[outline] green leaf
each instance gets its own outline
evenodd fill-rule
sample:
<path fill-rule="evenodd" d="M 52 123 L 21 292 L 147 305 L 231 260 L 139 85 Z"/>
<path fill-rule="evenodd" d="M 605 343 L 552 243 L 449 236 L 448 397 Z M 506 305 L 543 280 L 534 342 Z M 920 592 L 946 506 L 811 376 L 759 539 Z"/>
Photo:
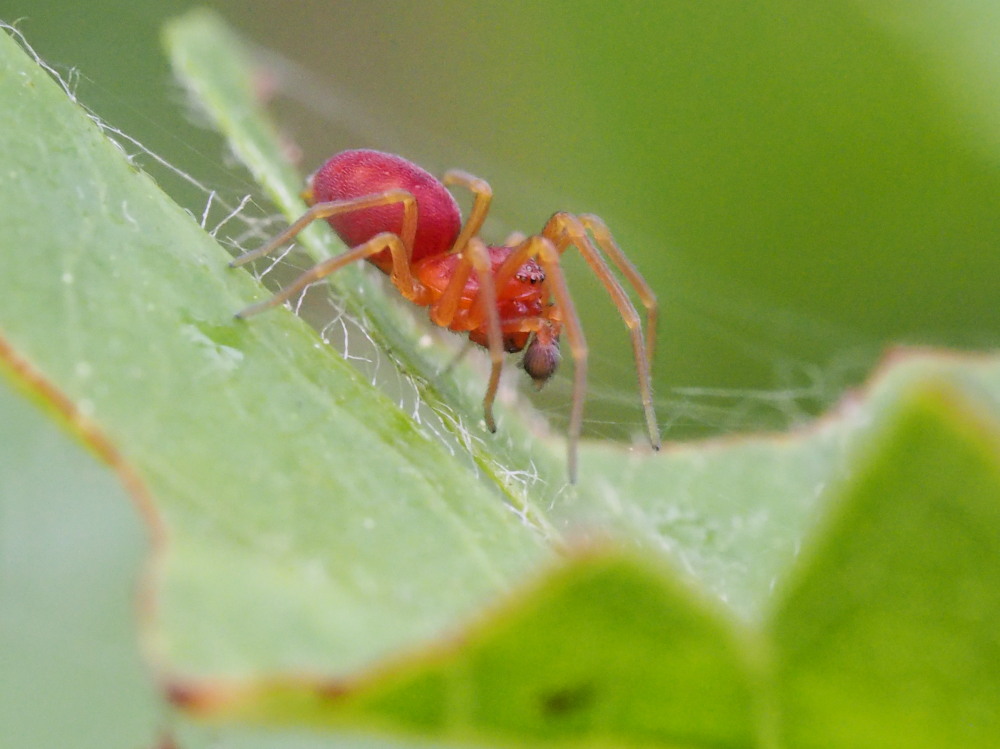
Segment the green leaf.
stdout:
<path fill-rule="evenodd" d="M 513 742 L 577 739 L 609 746 L 750 746 L 755 741 L 758 650 L 746 633 L 718 609 L 673 580 L 669 569 L 605 549 L 574 557 L 571 562 L 469 628 L 456 640 L 443 642 L 417 657 L 401 659 L 354 685 L 281 679 L 256 687 L 207 685 L 197 693 L 181 695 L 189 707 L 227 716 L 279 724 L 335 726 L 346 721 L 452 739 L 499 739 Z"/>
<path fill-rule="evenodd" d="M 259 286 L 244 273 L 227 268 L 228 256 L 144 175 L 134 171 L 90 119 L 5 35 L 0 41 L 0 147 L 9 186 L 0 207 L 5 249 L 0 318 L 7 368 L 75 427 L 92 447 L 119 470 L 156 524 L 155 606 L 146 609 L 148 646 L 169 671 L 187 674 L 246 676 L 278 669 L 342 674 L 437 632 L 483 604 L 548 554 L 538 534 L 518 519 L 470 471 L 453 461 L 335 353 L 316 343 L 315 333 L 291 314 L 268 315 L 251 325 L 233 319 L 233 312 L 260 294 Z"/>
<path fill-rule="evenodd" d="M 364 711 L 394 719 L 406 727 L 447 734 L 498 736 L 512 741 L 576 739 L 611 746 L 750 746 L 756 733 L 755 645 L 715 607 L 693 599 L 690 591 L 671 581 L 670 571 L 638 559 L 600 553 L 579 558 L 470 633 L 461 646 L 387 678 L 359 700 Z"/>
<path fill-rule="evenodd" d="M 620 446 L 591 443 L 581 453 L 583 491 L 575 501 L 554 505 L 551 515 L 552 524 L 615 531 L 649 548 L 670 550 L 680 564 L 744 618 L 760 619 L 771 605 L 775 584 L 784 576 L 810 530 L 822 518 L 845 478 L 857 470 L 856 464 L 876 447 L 873 435 L 894 412 L 896 402 L 920 383 L 944 381 L 992 405 L 992 413 L 1000 413 L 1000 361 L 995 357 L 960 357 L 932 351 L 900 350 L 891 354 L 863 392 L 849 397 L 834 412 L 797 432 L 724 439 L 669 446 L 661 459 L 648 460 L 624 455 Z"/>
<path fill-rule="evenodd" d="M 994 404 L 990 421 L 982 419 L 983 404 L 967 401 L 947 385 L 918 391 L 895 418 L 891 431 L 848 483 L 843 504 L 834 510 L 781 599 L 770 625 L 777 663 L 775 678 L 780 694 L 783 742 L 788 746 L 915 747 L 994 747 L 1000 742 L 1000 628 L 1000 437 Z"/>
<path fill-rule="evenodd" d="M 159 696 L 138 653 L 133 612 L 135 572 L 147 550 L 142 527 L 117 479 L 44 415 L 0 381 L 0 426 L 4 442 L 0 457 L 0 650 L 4 654 L 0 683 L 0 721 L 4 744 L 17 747 L 54 747 L 66 744 L 68 736 L 79 749 L 150 745 L 161 728 L 162 709 Z"/>

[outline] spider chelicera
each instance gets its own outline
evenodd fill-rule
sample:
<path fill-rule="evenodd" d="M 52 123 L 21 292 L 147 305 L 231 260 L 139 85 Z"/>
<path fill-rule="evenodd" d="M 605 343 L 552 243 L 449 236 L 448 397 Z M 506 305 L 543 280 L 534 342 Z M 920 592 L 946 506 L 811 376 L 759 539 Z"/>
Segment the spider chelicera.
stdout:
<path fill-rule="evenodd" d="M 285 302 L 306 286 L 355 261 L 365 258 L 388 275 L 403 297 L 417 305 L 429 307 L 430 319 L 437 325 L 468 334 L 471 341 L 489 350 L 492 368 L 483 404 L 485 423 L 492 433 L 496 429 L 492 411 L 505 353 L 524 351 L 522 366 L 539 388 L 551 377 L 559 364 L 559 340 L 564 328 L 574 364 L 573 397 L 567 437 L 569 480 L 577 480 L 577 454 L 586 388 L 588 346 L 560 264 L 561 253 L 574 246 L 609 293 L 630 333 L 649 441 L 655 450 L 661 446 L 651 392 L 651 361 L 656 332 L 657 300 L 651 288 L 618 246 L 603 221 L 590 214 L 555 213 L 537 235 L 513 234 L 501 245 L 487 245 L 478 236 L 493 195 L 488 183 L 461 170 L 449 170 L 441 180 L 400 156 L 369 150 L 348 150 L 335 155 L 311 176 L 304 194 L 310 207 L 306 213 L 266 244 L 233 260 L 232 266 L 241 265 L 279 249 L 316 219 L 326 219 L 350 249 L 318 264 L 270 298 L 236 313 L 242 319 Z M 475 196 L 471 213 L 464 224 L 448 185 L 464 186 Z M 644 338 L 641 318 L 607 260 L 631 283 L 647 312 Z"/>

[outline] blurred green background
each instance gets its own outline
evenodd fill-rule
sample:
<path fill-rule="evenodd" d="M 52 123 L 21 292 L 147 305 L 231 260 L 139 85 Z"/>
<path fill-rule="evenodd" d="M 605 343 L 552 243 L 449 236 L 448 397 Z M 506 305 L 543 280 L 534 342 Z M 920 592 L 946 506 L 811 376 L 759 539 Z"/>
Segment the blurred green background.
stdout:
<path fill-rule="evenodd" d="M 555 209 L 600 214 L 659 294 L 663 306 L 655 375 L 659 416 L 668 439 L 795 423 L 836 400 L 844 388 L 861 382 L 885 347 L 900 343 L 991 349 L 1000 341 L 1000 212 L 1000 5 L 993 0 L 817 0 L 596 2 L 473 3 L 456 0 L 410 3 L 367 0 L 278 2 L 220 0 L 209 4 L 261 46 L 261 62 L 294 61 L 277 67 L 276 117 L 302 153 L 303 174 L 343 147 L 369 146 L 403 153 L 436 173 L 456 165 L 490 179 L 497 197 L 486 234 L 498 239 L 512 229 L 537 230 Z M 218 137 L 194 125 L 159 45 L 161 23 L 197 3 L 151 0 L 71 2 L 0 0 L 0 19 L 15 21 L 40 54 L 74 83 L 80 99 L 101 117 L 224 196 L 259 192 L 227 158 Z M 624 438 L 642 431 L 630 354 L 622 323 L 580 263 L 569 263 L 594 361 L 587 427 L 591 436 Z M 21 517 L 7 503 L 2 519 L 4 598 L 40 559 L 71 568 L 100 538 L 58 530 L 68 520 L 52 509 Z M 7 618 L 8 636 L 50 669 L 23 665 L 38 682 L 29 693 L 7 678 L 0 685 L 27 705 L 60 698 L 58 674 L 82 673 L 75 659 L 37 641 L 44 631 Z M 110 664 L 107 690 L 149 702 L 128 635 L 98 622 L 84 640 L 98 649 L 115 637 L 126 673 Z M 65 713 L 65 726 L 76 726 L 74 746 L 136 745 L 135 731 L 102 736 L 117 720 L 98 705 Z M 71 479 L 42 493 L 92 510 L 95 523 L 114 529 L 130 522 L 127 506 L 89 500 Z M 128 593 L 142 537 L 133 523 L 117 561 L 94 582 Z M 207 195 L 159 169 L 154 174 L 180 202 L 199 215 Z M 565 376 L 539 401 L 559 427 L 569 401 Z M 73 621 L 82 603 L 53 589 L 63 614 L 36 605 L 36 621 Z M 20 720 L 26 739 L 56 728 L 60 714 L 23 726 L 28 711 L 10 709 L 3 722 Z M 4 418 L 3 442 L 24 445 L 32 427 Z M 47 438 L 34 441 L 36 466 L 64 460 Z M 3 500 L 28 500 L 24 484 L 7 480 Z M 39 524 L 50 529 L 15 548 L 9 540 Z M 135 711 L 147 725 L 161 720 L 153 706 Z M 11 459 L 10 476 L 19 476 L 25 463 Z M 73 699 L 97 694 L 73 688 Z"/>

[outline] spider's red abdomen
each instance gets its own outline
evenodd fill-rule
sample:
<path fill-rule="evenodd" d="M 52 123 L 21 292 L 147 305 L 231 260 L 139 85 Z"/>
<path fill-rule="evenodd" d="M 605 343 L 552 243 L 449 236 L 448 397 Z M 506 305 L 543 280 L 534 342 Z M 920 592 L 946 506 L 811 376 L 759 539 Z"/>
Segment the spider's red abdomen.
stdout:
<path fill-rule="evenodd" d="M 373 150 L 360 149 L 340 152 L 328 160 L 311 178 L 312 201 L 316 203 L 354 198 L 382 193 L 388 190 L 402 189 L 411 193 L 417 201 L 418 219 L 412 262 L 450 251 L 461 228 L 461 215 L 456 201 L 443 184 L 431 174 L 402 157 Z M 347 246 L 357 246 L 383 231 L 399 235 L 402 230 L 403 206 L 398 204 L 365 209 L 330 217 L 328 221 Z M 387 250 L 369 259 L 387 273 L 391 267 L 391 259 Z"/>

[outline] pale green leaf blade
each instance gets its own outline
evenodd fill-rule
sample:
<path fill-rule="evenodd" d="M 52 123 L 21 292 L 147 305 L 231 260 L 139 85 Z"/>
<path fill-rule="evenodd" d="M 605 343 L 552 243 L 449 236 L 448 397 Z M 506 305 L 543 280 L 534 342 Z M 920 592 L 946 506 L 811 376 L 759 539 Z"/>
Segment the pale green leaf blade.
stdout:
<path fill-rule="evenodd" d="M 668 549 L 680 565 L 744 618 L 761 619 L 773 603 L 773 591 L 786 574 L 813 526 L 837 500 L 841 483 L 876 445 L 872 441 L 901 396 L 921 382 L 943 380 L 1000 409 L 1000 360 L 992 356 L 957 356 L 945 351 L 900 350 L 889 356 L 864 390 L 850 396 L 828 415 L 795 432 L 724 439 L 668 447 L 661 458 L 647 459 L 614 445 L 589 444 L 583 450 L 582 492 L 575 502 L 554 505 L 551 519 L 554 525 L 613 531 L 649 548 Z"/>
<path fill-rule="evenodd" d="M 0 724 L 5 745 L 20 747 L 54 747 L 70 743 L 81 749 L 150 745 L 161 729 L 162 701 L 138 652 L 133 615 L 135 574 L 146 551 L 143 529 L 115 476 L 5 382 L 0 382 L 0 650 L 4 666 L 0 672 Z"/>
<path fill-rule="evenodd" d="M 0 40 L 0 146 L 10 189 L 0 205 L 4 234 L 0 323 L 8 369 L 62 413 L 153 505 L 163 524 L 146 627 L 147 643 L 164 669 L 177 674 L 246 677 L 276 670 L 345 674 L 437 632 L 489 600 L 547 554 L 540 539 L 467 469 L 447 460 L 447 453 L 427 437 L 291 314 L 273 314 L 247 325 L 232 314 L 261 293 L 253 279 L 227 267 L 228 256 L 145 176 L 134 171 L 101 131 L 6 34 Z"/>
<path fill-rule="evenodd" d="M 777 662 L 776 680 L 784 723 L 781 730 L 787 745 L 807 747 L 994 747 L 1000 740 L 1000 631 L 996 626 L 1000 613 L 1000 431 L 996 419 L 983 419 L 984 403 L 967 400 L 947 384 L 922 388 L 905 400 L 874 451 L 848 483 L 843 503 L 836 507 L 782 596 L 771 627 Z"/>

